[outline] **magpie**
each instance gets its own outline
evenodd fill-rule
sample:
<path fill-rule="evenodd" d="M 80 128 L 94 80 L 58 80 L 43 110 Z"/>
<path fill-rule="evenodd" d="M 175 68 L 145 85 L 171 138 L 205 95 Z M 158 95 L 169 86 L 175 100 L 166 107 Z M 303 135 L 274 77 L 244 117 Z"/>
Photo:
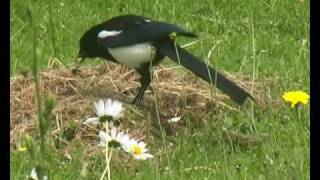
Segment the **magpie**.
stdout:
<path fill-rule="evenodd" d="M 80 40 L 80 49 L 77 56 L 76 61 L 78 65 L 86 58 L 100 58 L 118 63 L 125 64 L 135 69 L 141 76 L 140 81 L 141 87 L 138 93 L 132 102 L 134 104 L 141 102 L 145 92 L 150 84 L 151 80 L 150 68 L 160 63 L 166 57 L 183 66 L 204 80 L 215 85 L 219 89 L 225 93 L 238 104 L 242 105 L 247 98 L 255 99 L 250 94 L 228 79 L 222 74 L 206 64 L 198 58 L 179 46 L 175 41 L 175 37 L 179 36 L 192 37 L 197 37 L 196 34 L 189 32 L 178 26 L 165 22 L 155 21 L 149 18 L 141 16 L 128 14 L 130 15 L 122 15 L 114 17 L 102 23 L 92 27 L 84 33 Z"/>

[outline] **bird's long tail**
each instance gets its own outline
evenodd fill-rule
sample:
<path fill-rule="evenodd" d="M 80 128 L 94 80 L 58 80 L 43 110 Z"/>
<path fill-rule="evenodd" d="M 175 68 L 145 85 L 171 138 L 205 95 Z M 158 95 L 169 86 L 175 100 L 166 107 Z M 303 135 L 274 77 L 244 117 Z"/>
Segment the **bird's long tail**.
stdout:
<path fill-rule="evenodd" d="M 206 81 L 215 85 L 219 89 L 225 93 L 233 100 L 238 104 L 242 105 L 248 97 L 254 100 L 254 98 L 247 92 L 238 86 L 233 82 L 225 77 L 224 75 L 217 71 L 213 68 L 207 65 L 196 57 L 187 51 L 181 48 L 177 45 L 175 46 L 173 42 L 169 43 L 165 42 L 157 45 L 157 50 L 177 63 L 180 64 L 191 71 L 195 74 L 200 77 Z"/>

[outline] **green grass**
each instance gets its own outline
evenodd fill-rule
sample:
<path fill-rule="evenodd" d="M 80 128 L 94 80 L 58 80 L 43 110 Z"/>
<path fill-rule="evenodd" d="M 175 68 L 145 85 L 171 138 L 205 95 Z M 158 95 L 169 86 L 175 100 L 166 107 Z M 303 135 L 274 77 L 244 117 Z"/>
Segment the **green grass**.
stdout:
<path fill-rule="evenodd" d="M 295 111 L 281 100 L 282 92 L 289 90 L 300 90 L 309 91 L 309 1 L 273 0 L 263 0 L 259 1 L 249 0 L 240 1 L 232 0 L 208 0 L 200 1 L 192 0 L 188 1 L 180 0 L 171 1 L 167 0 L 124 0 L 114 1 L 98 0 L 73 2 L 64 0 L 56 1 L 42 0 L 44 1 L 31 1 L 36 13 L 38 33 L 38 42 L 37 51 L 41 69 L 46 69 L 49 59 L 56 58 L 66 65 L 71 65 L 77 53 L 79 45 L 79 40 L 85 30 L 94 25 L 117 15 L 131 13 L 144 15 L 153 19 L 162 20 L 180 25 L 199 35 L 201 41 L 187 49 L 200 57 L 206 57 L 209 51 L 213 46 L 217 45 L 211 57 L 210 61 L 217 69 L 252 76 L 257 80 L 275 79 L 277 83 L 267 89 L 263 90 L 268 98 L 268 105 L 265 110 L 258 106 L 244 106 L 240 112 L 226 111 L 221 113 L 213 109 L 211 114 L 205 119 L 210 123 L 205 127 L 200 127 L 181 132 L 173 138 L 173 146 L 162 147 L 158 141 L 150 145 L 151 152 L 158 153 L 155 159 L 142 162 L 133 162 L 126 163 L 120 160 L 112 163 L 112 178 L 117 179 L 271 179 L 309 179 L 310 175 L 309 170 L 309 104 L 301 109 L 301 115 L 300 120 Z M 12 76 L 32 69 L 32 29 L 28 23 L 27 12 L 28 2 L 11 0 L 10 22 L 11 26 L 11 62 L 10 71 Z M 86 145 L 82 143 L 77 143 L 71 153 L 73 160 L 69 160 L 62 155 L 52 153 L 52 161 L 50 169 L 50 179 L 99 179 L 105 165 L 103 154 L 89 159 L 85 158 Z M 11 149 L 11 179 L 22 179 L 32 170 L 29 154 Z M 247 148 L 243 148 L 224 140 L 224 131 L 221 127 L 221 121 L 228 132 L 241 132 L 255 136 L 266 135 L 265 139 L 258 145 Z M 85 178 L 80 176 L 87 162 L 87 174 Z M 183 38 L 178 40 L 183 44 L 193 40 Z M 252 107 L 253 111 L 256 130 L 254 130 L 252 122 Z M 50 23 L 50 11 L 52 15 Z"/>

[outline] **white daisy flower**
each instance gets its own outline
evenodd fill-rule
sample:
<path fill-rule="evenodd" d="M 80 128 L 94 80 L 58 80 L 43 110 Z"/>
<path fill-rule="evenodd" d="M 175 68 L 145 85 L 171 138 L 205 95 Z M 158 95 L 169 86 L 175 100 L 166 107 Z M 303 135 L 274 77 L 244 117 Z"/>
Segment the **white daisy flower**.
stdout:
<path fill-rule="evenodd" d="M 181 116 L 177 117 L 174 117 L 169 119 L 168 122 L 171 123 L 175 123 L 181 120 Z"/>
<path fill-rule="evenodd" d="M 99 145 L 105 147 L 106 143 L 107 142 L 108 142 L 108 146 L 116 149 L 120 149 L 123 145 L 124 141 L 126 141 L 126 139 L 129 139 L 129 136 L 126 134 L 122 132 L 117 132 L 117 129 L 114 127 L 112 127 L 108 135 L 105 131 L 100 131 L 99 134 L 100 141 Z"/>
<path fill-rule="evenodd" d="M 28 180 L 38 180 L 38 178 L 37 173 L 35 168 L 33 168 L 31 172 L 30 176 L 27 177 Z M 46 180 L 48 180 L 48 178 L 49 177 L 45 176 L 41 179 Z"/>
<path fill-rule="evenodd" d="M 110 123 L 114 120 L 116 120 L 122 117 L 124 108 L 122 107 L 122 103 L 116 100 L 108 99 L 106 100 L 99 100 L 99 101 L 94 103 L 97 117 L 88 118 L 83 124 L 85 124 L 98 125 L 99 123 L 108 121 Z"/>
<path fill-rule="evenodd" d="M 27 178 L 29 179 L 38 180 L 38 178 L 35 168 L 33 168 L 29 177 Z"/>
<path fill-rule="evenodd" d="M 137 142 L 136 140 L 132 139 L 123 139 L 123 147 L 124 151 L 125 151 L 132 155 L 134 159 L 139 160 L 145 160 L 150 158 L 154 158 L 152 157 L 154 156 L 148 153 L 148 148 L 147 150 L 146 145 L 143 141 Z"/>

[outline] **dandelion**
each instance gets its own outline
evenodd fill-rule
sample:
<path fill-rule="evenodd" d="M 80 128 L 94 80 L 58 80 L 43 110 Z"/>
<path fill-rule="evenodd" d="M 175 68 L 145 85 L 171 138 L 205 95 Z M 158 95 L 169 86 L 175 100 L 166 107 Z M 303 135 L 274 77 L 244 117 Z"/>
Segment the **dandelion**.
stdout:
<path fill-rule="evenodd" d="M 153 157 L 154 156 L 148 153 L 148 148 L 147 150 L 146 145 L 143 141 L 137 142 L 137 141 L 133 139 L 128 139 L 130 140 L 124 140 L 123 143 L 124 143 L 123 146 L 124 151 L 125 151 L 132 155 L 134 159 L 139 160 L 145 160 Z"/>
<path fill-rule="evenodd" d="M 107 134 L 106 132 L 102 131 L 99 132 L 100 143 L 99 145 L 103 147 L 105 147 L 107 142 L 109 147 L 119 150 L 127 140 L 128 138 L 129 140 L 129 136 L 123 132 L 117 132 L 117 129 L 114 127 L 112 127 L 110 131 L 111 132 Z"/>
<path fill-rule="evenodd" d="M 288 91 L 290 92 L 285 92 L 283 96 L 282 96 L 284 100 L 290 103 L 291 103 L 291 107 L 293 108 L 299 104 L 307 104 L 309 100 L 310 96 L 306 93 L 302 91 Z"/>
<path fill-rule="evenodd" d="M 21 146 L 19 146 L 18 150 L 19 152 L 23 152 L 27 150 L 27 147 Z"/>
<path fill-rule="evenodd" d="M 83 124 L 86 124 L 97 125 L 100 123 L 109 122 L 111 125 L 112 127 L 112 121 L 116 120 L 122 117 L 124 108 L 122 107 L 122 103 L 116 100 L 106 99 L 108 100 L 99 100 L 99 101 L 94 103 L 97 117 L 88 118 Z"/>

